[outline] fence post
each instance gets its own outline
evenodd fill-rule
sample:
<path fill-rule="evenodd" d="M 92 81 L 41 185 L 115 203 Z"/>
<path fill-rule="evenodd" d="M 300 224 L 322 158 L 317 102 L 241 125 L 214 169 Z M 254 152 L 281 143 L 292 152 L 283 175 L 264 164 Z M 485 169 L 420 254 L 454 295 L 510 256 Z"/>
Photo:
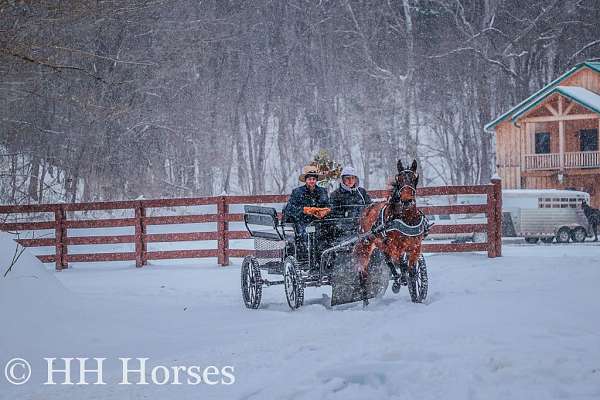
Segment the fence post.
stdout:
<path fill-rule="evenodd" d="M 497 174 L 492 177 L 491 181 L 494 186 L 495 210 L 495 257 L 502 257 L 502 196 L 501 183 L 501 179 Z"/>
<path fill-rule="evenodd" d="M 226 196 L 220 196 L 217 203 L 218 225 L 218 262 L 221 266 L 225 266 L 229 265 L 229 258 L 228 254 L 229 242 L 227 234 L 229 226 L 228 225 L 228 221 L 226 219 L 229 209 Z"/>
<path fill-rule="evenodd" d="M 487 239 L 488 257 L 492 258 L 496 257 L 496 219 L 495 212 L 496 214 L 495 201 L 495 186 L 489 185 L 490 189 L 487 194 L 487 210 L 486 214 L 487 218 Z"/>
<path fill-rule="evenodd" d="M 55 209 L 55 269 L 58 271 L 68 268 L 68 264 L 67 259 L 68 249 L 66 243 L 67 235 L 67 231 L 64 226 L 65 216 L 65 212 L 63 207 L 59 205 L 57 209 Z"/>
<path fill-rule="evenodd" d="M 142 202 L 139 202 L 135 209 L 135 243 L 136 263 L 136 267 L 140 268 L 142 266 L 147 264 L 146 255 L 147 250 L 145 237 L 146 233 L 145 212 Z"/>

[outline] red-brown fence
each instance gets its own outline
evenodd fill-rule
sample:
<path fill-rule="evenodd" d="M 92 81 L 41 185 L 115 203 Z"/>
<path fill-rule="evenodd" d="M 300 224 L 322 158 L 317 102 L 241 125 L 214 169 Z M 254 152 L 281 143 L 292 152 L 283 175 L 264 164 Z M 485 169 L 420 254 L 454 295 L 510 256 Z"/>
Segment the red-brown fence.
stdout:
<path fill-rule="evenodd" d="M 229 239 L 250 239 L 247 231 L 231 231 L 228 223 L 243 221 L 243 214 L 229 212 L 229 205 L 240 204 L 282 203 L 287 202 L 287 195 L 260 195 L 256 196 L 227 196 L 130 201 L 6 206 L 0 206 L 0 215 L 13 214 L 54 213 L 54 221 L 0 223 L 0 231 L 33 231 L 51 229 L 55 231 L 54 238 L 19 239 L 19 243 L 26 247 L 55 246 L 54 254 L 37 256 L 44 263 L 54 262 L 58 271 L 68 267 L 68 262 L 120 261 L 135 260 L 137 268 L 143 266 L 150 260 L 216 257 L 221 266 L 229 265 L 229 257 L 242 257 L 252 254 L 253 250 L 229 248 Z M 419 207 L 426 214 L 461 214 L 484 213 L 488 219 L 486 224 L 435 225 L 430 233 L 456 233 L 487 232 L 487 243 L 455 243 L 451 244 L 425 243 L 423 252 L 448 252 L 487 251 L 489 257 L 501 257 L 501 180 L 493 180 L 489 185 L 428 187 L 418 189 L 418 196 L 455 195 L 487 195 L 487 204 L 436 206 Z M 205 232 L 148 234 L 147 227 L 153 225 L 203 223 L 212 222 L 217 224 L 217 231 Z M 217 240 L 217 249 L 147 251 L 147 243 L 161 242 Z M 171 207 L 187 207 L 216 204 L 217 213 L 213 214 L 163 216 L 146 216 L 147 209 Z M 74 245 L 96 245 L 100 244 L 135 244 L 135 251 L 79 254 L 68 254 L 68 247 Z M 80 220 L 67 218 L 68 212 L 87 211 L 94 210 L 131 210 L 134 216 L 129 218 L 91 219 Z M 86 228 L 104 228 L 109 227 L 134 227 L 134 235 L 76 236 L 71 238 L 67 229 Z M 369 191 L 373 199 L 386 197 L 386 190 Z"/>

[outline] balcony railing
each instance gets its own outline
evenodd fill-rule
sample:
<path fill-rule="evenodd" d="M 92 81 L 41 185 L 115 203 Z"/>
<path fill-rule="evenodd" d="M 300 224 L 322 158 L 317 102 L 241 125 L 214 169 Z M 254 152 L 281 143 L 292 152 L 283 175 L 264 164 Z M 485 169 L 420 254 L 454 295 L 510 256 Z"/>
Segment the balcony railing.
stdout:
<path fill-rule="evenodd" d="M 584 152 L 569 152 L 565 153 L 565 168 L 587 168 L 600 167 L 600 152 L 596 151 L 586 151 Z"/>
<path fill-rule="evenodd" d="M 568 152 L 564 153 L 564 168 L 600 168 L 600 152 L 596 151 L 587 151 L 583 152 Z M 551 153 L 549 154 L 533 154 L 525 155 L 525 170 L 547 170 L 560 169 L 561 166 L 560 153 Z"/>
<path fill-rule="evenodd" d="M 525 166 L 527 170 L 541 170 L 560 169 L 560 153 L 550 153 L 548 154 L 541 154 L 525 155 Z"/>

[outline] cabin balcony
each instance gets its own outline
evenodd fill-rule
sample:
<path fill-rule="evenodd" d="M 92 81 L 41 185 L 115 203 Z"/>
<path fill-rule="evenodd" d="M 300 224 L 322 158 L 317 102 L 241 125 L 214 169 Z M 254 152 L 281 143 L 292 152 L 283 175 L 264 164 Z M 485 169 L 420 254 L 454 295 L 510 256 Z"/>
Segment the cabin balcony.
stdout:
<path fill-rule="evenodd" d="M 600 151 L 582 151 L 578 152 L 566 152 L 561 160 L 561 153 L 535 154 L 525 154 L 525 170 L 558 170 L 564 168 L 579 168 L 583 169 L 588 168 L 600 168 Z"/>

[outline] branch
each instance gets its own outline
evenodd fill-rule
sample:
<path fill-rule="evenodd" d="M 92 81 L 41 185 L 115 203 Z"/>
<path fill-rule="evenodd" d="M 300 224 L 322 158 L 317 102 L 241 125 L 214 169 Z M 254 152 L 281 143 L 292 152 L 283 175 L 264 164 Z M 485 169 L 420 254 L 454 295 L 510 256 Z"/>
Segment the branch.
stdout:
<path fill-rule="evenodd" d="M 21 246 L 21 248 L 19 244 L 16 244 L 15 251 L 13 255 L 12 259 L 8 268 L 3 275 L 3 278 L 6 278 L 7 274 L 11 271 L 13 267 L 21 256 L 25 250 L 25 247 Z M 19 237 L 18 233 L 17 235 L 17 239 Z"/>
<path fill-rule="evenodd" d="M 98 55 L 87 51 L 59 46 L 50 46 L 50 48 L 58 49 L 59 50 L 63 50 L 86 55 L 96 58 L 108 60 L 115 63 L 126 64 L 146 66 L 156 66 L 159 64 L 152 62 L 147 62 L 127 61 L 121 60 L 111 57 Z M 43 47 L 38 47 L 41 48 Z"/>
<path fill-rule="evenodd" d="M 542 9 L 542 12 L 533 20 L 529 26 L 524 29 L 521 33 L 517 35 L 517 37 L 509 42 L 506 47 L 502 53 L 505 54 L 517 43 L 520 41 L 536 27 L 538 23 L 538 21 L 556 7 L 560 0 L 554 0 L 552 4 L 549 5 L 546 9 Z"/>
<path fill-rule="evenodd" d="M 384 68 L 377 64 L 372 55 L 368 45 L 368 41 L 365 35 L 360 26 L 353 9 L 348 0 L 346 0 L 345 4 L 348 11 L 350 15 L 355 28 L 355 32 L 360 36 L 365 57 L 374 69 L 376 73 L 370 75 L 376 78 L 383 79 L 397 79 L 401 81 L 406 80 L 407 76 L 405 75 L 396 76 L 390 71 Z"/>
<path fill-rule="evenodd" d="M 596 40 L 594 41 L 589 43 L 576 52 L 568 59 L 566 64 L 568 65 L 576 58 L 582 53 L 588 49 L 592 47 L 600 44 L 600 40 Z"/>
<path fill-rule="evenodd" d="M 26 55 L 20 54 L 10 51 L 6 49 L 0 49 L 0 52 L 27 62 L 39 65 L 50 68 L 58 72 L 62 72 L 64 70 L 74 70 L 79 71 L 103 83 L 108 84 L 104 79 L 91 73 L 85 69 L 77 66 L 61 65 L 53 64 L 45 61 L 39 60 L 34 59 Z"/>
<path fill-rule="evenodd" d="M 521 77 L 517 73 L 501 62 L 501 61 L 489 58 L 483 54 L 483 52 L 473 47 L 466 47 L 462 48 L 458 48 L 443 54 L 439 55 L 432 56 L 428 56 L 428 58 L 441 58 L 446 57 L 453 54 L 467 51 L 471 51 L 478 55 L 482 59 L 487 62 L 498 66 L 507 73 L 519 81 L 522 81 Z"/>

